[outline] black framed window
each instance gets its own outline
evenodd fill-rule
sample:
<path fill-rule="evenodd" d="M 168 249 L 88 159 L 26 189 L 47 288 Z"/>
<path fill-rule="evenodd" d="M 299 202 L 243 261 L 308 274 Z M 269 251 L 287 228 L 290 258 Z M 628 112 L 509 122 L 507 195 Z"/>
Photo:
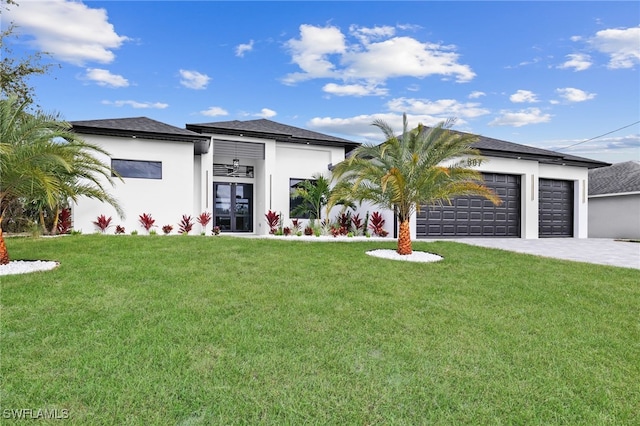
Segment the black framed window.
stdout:
<path fill-rule="evenodd" d="M 311 184 L 315 184 L 315 180 L 311 179 L 302 179 L 290 178 L 290 206 L 289 217 L 299 219 L 310 219 L 310 211 L 313 211 L 313 206 L 308 205 L 304 213 L 296 212 L 293 210 L 299 209 L 304 202 L 304 200 L 300 197 L 293 197 L 293 194 L 300 184 L 306 181 L 310 182 Z"/>
<path fill-rule="evenodd" d="M 111 159 L 111 165 L 112 169 L 123 178 L 133 178 L 156 179 L 162 179 L 162 162 L 158 161 L 126 160 L 120 159 Z"/>

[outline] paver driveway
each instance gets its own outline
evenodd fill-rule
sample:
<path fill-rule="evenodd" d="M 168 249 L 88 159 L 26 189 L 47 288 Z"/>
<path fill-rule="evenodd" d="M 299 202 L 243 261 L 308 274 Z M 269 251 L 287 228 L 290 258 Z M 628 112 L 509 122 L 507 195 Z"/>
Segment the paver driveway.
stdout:
<path fill-rule="evenodd" d="M 591 263 L 631 268 L 640 269 L 640 243 L 621 241 L 611 239 L 595 238 L 582 239 L 578 238 L 555 238 L 533 239 L 505 238 L 462 238 L 454 241 L 480 246 L 500 249 L 548 257 Z"/>

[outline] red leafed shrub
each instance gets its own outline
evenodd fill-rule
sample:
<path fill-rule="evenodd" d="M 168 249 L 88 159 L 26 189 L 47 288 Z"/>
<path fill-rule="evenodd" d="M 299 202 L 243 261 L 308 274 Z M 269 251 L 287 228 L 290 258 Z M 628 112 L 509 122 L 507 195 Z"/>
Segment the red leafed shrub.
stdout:
<path fill-rule="evenodd" d="M 115 230 L 115 234 L 124 234 L 125 232 L 125 228 L 123 226 L 119 225 L 117 225 Z"/>
<path fill-rule="evenodd" d="M 71 219 L 71 211 L 68 207 L 59 211 L 58 221 L 56 229 L 58 234 L 66 234 L 70 232 L 72 224 Z"/>
<path fill-rule="evenodd" d="M 140 223 L 146 231 L 148 231 L 153 227 L 155 223 L 155 219 L 152 218 L 151 214 L 149 214 L 143 213 L 143 214 L 139 216 L 139 221 Z"/>
<path fill-rule="evenodd" d="M 203 212 L 197 217 L 197 221 L 201 226 L 206 227 L 209 222 L 211 221 L 212 217 L 211 213 L 209 212 Z"/>
<path fill-rule="evenodd" d="M 359 214 L 356 214 L 351 217 L 351 221 L 355 232 L 359 235 L 363 229 L 364 225 L 363 221 L 362 220 L 359 216 Z"/>
<path fill-rule="evenodd" d="M 309 236 L 313 235 L 314 232 L 312 227 L 310 226 L 306 226 L 304 230 L 304 235 Z"/>
<path fill-rule="evenodd" d="M 349 233 L 349 229 L 344 226 L 340 226 L 339 224 L 337 225 L 333 225 L 330 230 L 331 235 L 334 237 L 341 236 L 345 236 Z"/>
<path fill-rule="evenodd" d="M 280 222 L 280 215 L 270 210 L 265 215 L 270 231 L 270 234 L 274 234 L 277 232 Z"/>
<path fill-rule="evenodd" d="M 101 215 L 99 216 L 98 216 L 96 221 L 93 222 L 94 225 L 99 228 L 102 233 L 104 233 L 111 225 L 112 218 L 110 217 L 106 217 L 105 215 Z"/>
<path fill-rule="evenodd" d="M 162 228 L 163 233 L 166 235 L 170 234 L 173 229 L 173 226 L 171 225 L 164 225 Z"/>
<path fill-rule="evenodd" d="M 373 212 L 371 216 L 369 227 L 372 231 L 374 235 L 382 237 L 387 237 L 388 233 L 384 228 L 385 220 L 382 215 L 378 212 Z"/>
<path fill-rule="evenodd" d="M 194 223 L 192 217 L 189 215 L 183 215 L 181 220 L 179 224 L 179 233 L 184 234 L 188 234 L 192 229 Z"/>
<path fill-rule="evenodd" d="M 351 217 L 350 212 L 345 212 L 347 213 L 341 213 L 338 217 L 337 221 L 339 225 L 339 227 L 344 228 L 348 230 L 351 224 Z"/>
<path fill-rule="evenodd" d="M 287 227 L 284 227 L 283 230 L 283 234 L 286 236 L 288 236 L 292 234 L 292 232 L 291 228 Z"/>

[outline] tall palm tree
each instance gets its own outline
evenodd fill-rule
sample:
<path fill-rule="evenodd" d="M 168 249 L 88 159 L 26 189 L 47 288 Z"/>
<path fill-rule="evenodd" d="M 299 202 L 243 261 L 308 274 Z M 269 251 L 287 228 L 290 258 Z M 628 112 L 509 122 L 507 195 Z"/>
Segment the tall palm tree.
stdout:
<path fill-rule="evenodd" d="M 450 131 L 454 121 L 449 120 L 431 128 L 419 124 L 417 128 L 409 131 L 406 114 L 403 114 L 403 133 L 399 138 L 387 123 L 378 119 L 371 123 L 384 133 L 386 141 L 379 145 L 363 145 L 357 148 L 349 158 L 334 167 L 333 177 L 337 182 L 330 198 L 330 205 L 340 198 L 347 198 L 361 202 L 366 200 L 386 209 L 395 210 L 400 224 L 397 252 L 402 255 L 411 254 L 410 217 L 425 204 L 432 205 L 446 202 L 450 204 L 453 197 L 464 195 L 481 195 L 497 205 L 502 202 L 494 192 L 485 186 L 481 173 L 468 167 L 469 159 L 483 161 L 478 151 L 470 146 L 478 138 L 474 135 Z"/>
<path fill-rule="evenodd" d="M 61 121 L 54 115 L 39 112 L 32 114 L 25 112 L 28 102 L 20 102 L 14 97 L 0 99 L 0 265 L 8 263 L 9 258 L 2 234 L 2 222 L 6 209 L 5 200 L 20 199 L 55 208 L 62 199 L 69 198 L 75 200 L 80 196 L 86 196 L 110 203 L 122 214 L 117 202 L 106 191 L 103 182 L 114 184 L 111 169 L 94 156 L 98 154 L 109 155 L 101 147 L 83 142 L 71 129 L 69 124 Z"/>

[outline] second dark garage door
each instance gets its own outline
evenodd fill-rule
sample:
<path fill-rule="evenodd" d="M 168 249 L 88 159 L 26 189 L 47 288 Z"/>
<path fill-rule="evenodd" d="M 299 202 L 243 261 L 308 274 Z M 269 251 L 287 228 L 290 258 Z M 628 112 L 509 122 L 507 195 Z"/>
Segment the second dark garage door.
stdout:
<path fill-rule="evenodd" d="M 563 180 L 539 179 L 539 238 L 552 237 L 573 237 L 573 212 L 574 182 Z"/>
<path fill-rule="evenodd" d="M 452 205 L 436 206 L 423 206 L 417 216 L 416 231 L 418 238 L 467 237 L 520 237 L 520 176 L 489 173 L 484 173 L 485 184 L 496 192 L 503 202 L 500 206 L 496 206 L 491 202 L 482 197 L 467 196 L 454 198 Z"/>

